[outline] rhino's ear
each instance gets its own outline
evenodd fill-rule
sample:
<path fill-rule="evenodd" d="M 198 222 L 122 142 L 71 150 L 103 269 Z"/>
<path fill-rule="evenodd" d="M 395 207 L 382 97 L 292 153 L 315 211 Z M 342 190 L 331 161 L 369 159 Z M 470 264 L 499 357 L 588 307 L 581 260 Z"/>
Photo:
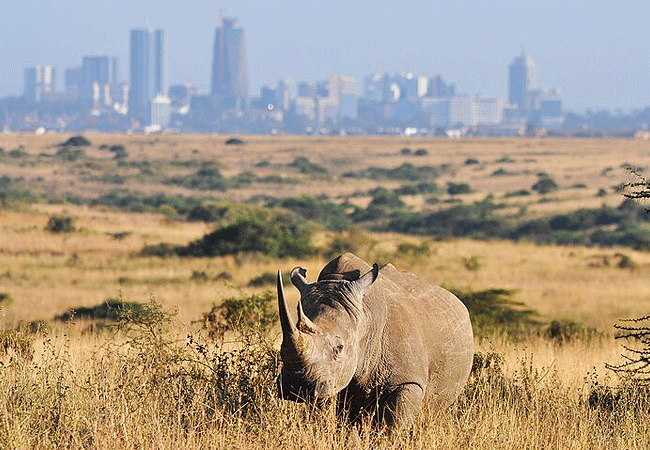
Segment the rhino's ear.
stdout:
<path fill-rule="evenodd" d="M 302 293 L 303 291 L 309 284 L 305 277 L 306 275 L 306 269 L 299 267 L 295 267 L 291 272 L 291 280 L 293 285 Z"/>
<path fill-rule="evenodd" d="M 370 271 L 362 276 L 357 280 L 353 282 L 354 288 L 358 290 L 363 297 L 369 290 L 372 284 L 374 283 L 378 276 L 379 271 L 379 267 L 377 263 L 375 263 Z"/>

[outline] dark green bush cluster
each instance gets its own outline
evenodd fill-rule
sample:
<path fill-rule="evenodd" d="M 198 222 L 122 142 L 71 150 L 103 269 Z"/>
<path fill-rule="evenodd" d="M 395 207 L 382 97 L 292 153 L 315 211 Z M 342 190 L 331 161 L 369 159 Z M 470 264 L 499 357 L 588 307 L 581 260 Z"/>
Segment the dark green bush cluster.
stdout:
<path fill-rule="evenodd" d="M 214 305 L 209 312 L 203 314 L 202 322 L 203 328 L 207 330 L 211 337 L 223 337 L 226 332 L 236 332 L 248 335 L 252 330 L 266 334 L 270 331 L 278 319 L 277 312 L 277 297 L 274 291 L 268 290 L 261 294 L 228 298 L 224 300 L 218 305 Z M 275 275 L 272 274 L 274 279 L 275 284 Z"/>
<path fill-rule="evenodd" d="M 67 141 L 58 145 L 61 147 L 77 147 L 90 146 L 92 145 L 90 141 L 82 135 L 71 136 Z"/>
<path fill-rule="evenodd" d="M 327 174 L 327 170 L 321 166 L 311 162 L 308 158 L 302 156 L 295 158 L 293 162 L 289 164 L 289 167 L 297 168 L 299 172 L 305 174 L 309 174 L 322 175 Z"/>
<path fill-rule="evenodd" d="M 77 161 L 81 157 L 85 156 L 85 150 L 78 148 L 71 148 L 67 146 L 63 146 L 56 151 L 56 157 L 62 160 L 67 161 Z"/>
<path fill-rule="evenodd" d="M 349 172 L 343 174 L 344 177 L 354 178 L 386 179 L 393 180 L 423 181 L 434 179 L 445 173 L 448 173 L 451 169 L 450 164 L 445 164 L 438 166 L 432 166 L 428 165 L 422 166 L 415 166 L 410 163 L 404 163 L 399 166 L 391 169 L 372 167 L 364 170 L 359 173 Z"/>
<path fill-rule="evenodd" d="M 165 184 L 181 186 L 193 189 L 202 190 L 209 190 L 224 191 L 228 188 L 228 183 L 226 179 L 221 173 L 218 167 L 211 163 L 205 163 L 193 174 L 168 178 L 164 182 Z"/>
<path fill-rule="evenodd" d="M 10 293 L 6 292 L 0 292 L 0 307 L 6 306 L 12 303 L 13 302 L 13 298 Z"/>
<path fill-rule="evenodd" d="M 475 335 L 480 336 L 504 332 L 509 335 L 515 337 L 538 329 L 540 322 L 538 315 L 534 310 L 525 308 L 523 303 L 510 299 L 515 291 L 504 289 L 492 289 L 477 291 L 450 289 L 463 302 L 468 309 Z"/>
<path fill-rule="evenodd" d="M 540 173 L 538 176 L 538 181 L 532 185 L 531 189 L 538 192 L 540 194 L 544 195 L 556 190 L 559 188 L 558 184 L 550 177 L 544 173 Z"/>
<path fill-rule="evenodd" d="M 234 137 L 232 137 L 223 142 L 227 145 L 243 145 L 244 143 L 244 141 L 242 139 Z"/>
<path fill-rule="evenodd" d="M 150 312 L 147 308 L 147 305 L 137 302 L 131 302 L 116 298 L 110 298 L 95 306 L 89 307 L 79 307 L 73 308 L 59 315 L 55 316 L 55 320 L 67 322 L 74 319 L 93 320 L 112 322 L 124 320 L 137 320 L 142 322 Z"/>
<path fill-rule="evenodd" d="M 461 204 L 448 209 L 433 212 L 413 213 L 404 213 L 397 215 L 386 225 L 385 230 L 411 234 L 426 235 L 438 238 L 444 238 L 458 236 L 472 237 L 482 239 L 500 237 L 507 233 L 508 225 L 507 221 L 494 213 L 500 206 L 488 201 L 484 201 L 467 205 Z"/>
<path fill-rule="evenodd" d="M 132 192 L 114 190 L 108 193 L 90 201 L 90 205 L 102 205 L 133 212 L 154 212 L 166 205 L 171 207 L 179 214 L 184 215 L 189 214 L 192 209 L 196 207 L 216 200 L 212 197 L 191 197 L 180 195 L 173 195 L 161 193 L 152 195 L 148 195 Z"/>
<path fill-rule="evenodd" d="M 336 231 L 340 231 L 346 229 L 350 226 L 350 222 L 343 207 L 332 202 L 326 197 L 313 197 L 306 195 L 298 197 L 293 197 L 281 199 L 274 199 L 266 203 L 267 207 L 281 207 L 298 214 L 308 220 L 320 223 L 328 229 Z"/>
<path fill-rule="evenodd" d="M 258 209 L 238 218 L 232 223 L 221 227 L 186 246 L 177 247 L 173 250 L 178 256 L 209 257 L 241 253 L 260 253 L 278 258 L 290 257 L 302 257 L 313 253 L 314 249 L 310 244 L 311 234 L 310 227 L 306 221 L 293 213 L 266 209 Z"/>
<path fill-rule="evenodd" d="M 455 195 L 471 193 L 472 190 L 469 184 L 463 182 L 461 183 L 447 182 L 447 193 L 450 195 Z"/>
<path fill-rule="evenodd" d="M 435 182 L 419 182 L 421 183 L 410 184 L 406 184 L 394 189 L 394 193 L 398 195 L 409 195 L 432 194 L 436 194 L 442 192 Z"/>
<path fill-rule="evenodd" d="M 642 207 L 627 199 L 617 209 L 607 206 L 591 209 L 584 208 L 571 212 L 519 223 L 495 213 L 504 205 L 493 203 L 490 199 L 470 204 L 460 204 L 440 211 L 415 213 L 394 213 L 382 229 L 388 231 L 431 236 L 437 238 L 460 237 L 470 237 L 480 239 L 496 238 L 518 240 L 528 240 L 540 243 L 549 243 L 596 246 L 624 246 L 642 250 L 650 248 L 650 218 Z"/>
<path fill-rule="evenodd" d="M 74 224 L 75 220 L 73 217 L 66 215 L 61 215 L 55 214 L 49 218 L 48 222 L 45 228 L 47 232 L 48 231 L 54 233 L 67 233 L 75 231 L 75 227 Z"/>

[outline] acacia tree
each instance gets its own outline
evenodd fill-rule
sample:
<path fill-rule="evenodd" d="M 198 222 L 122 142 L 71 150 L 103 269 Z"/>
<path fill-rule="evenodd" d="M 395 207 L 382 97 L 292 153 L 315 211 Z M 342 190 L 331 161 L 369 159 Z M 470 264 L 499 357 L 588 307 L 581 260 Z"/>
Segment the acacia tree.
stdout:
<path fill-rule="evenodd" d="M 606 367 L 621 375 L 633 378 L 645 385 L 650 385 L 650 315 L 633 319 L 625 319 L 621 320 L 622 324 L 617 324 L 613 327 L 620 332 L 614 338 L 627 341 L 622 346 L 627 353 L 621 355 L 625 360 L 623 363 L 616 365 L 607 364 Z"/>
<path fill-rule="evenodd" d="M 624 362 L 616 365 L 606 364 L 606 367 L 621 375 L 632 378 L 645 385 L 650 385 L 650 314 L 642 317 L 630 319 L 621 319 L 620 323 L 613 326 L 619 332 L 614 338 L 626 341 L 622 346 L 626 353 L 622 354 Z M 650 199 L 650 182 L 642 176 L 639 169 L 629 167 L 626 169 L 636 177 L 637 181 L 628 183 L 623 186 L 622 194 L 626 197 L 632 199 Z M 650 212 L 647 208 L 645 212 Z"/>

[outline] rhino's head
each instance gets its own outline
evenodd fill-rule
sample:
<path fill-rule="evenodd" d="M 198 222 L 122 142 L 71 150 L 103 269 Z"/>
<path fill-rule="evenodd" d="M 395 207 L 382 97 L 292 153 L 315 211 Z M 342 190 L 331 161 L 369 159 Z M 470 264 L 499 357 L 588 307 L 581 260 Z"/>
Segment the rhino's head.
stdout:
<path fill-rule="evenodd" d="M 363 299 L 378 275 L 378 267 L 375 263 L 371 271 L 354 281 L 341 280 L 331 281 L 321 281 L 311 284 L 305 279 L 306 271 L 301 268 L 294 268 L 291 274 L 292 283 L 300 292 L 301 298 L 298 304 L 298 319 L 295 324 L 289 314 L 285 299 L 281 276 L 279 272 L 277 282 L 279 313 L 283 336 L 281 351 L 283 366 L 278 382 L 279 394 L 281 398 L 297 401 L 318 400 L 334 396 L 349 384 L 357 368 L 360 355 L 360 345 L 368 318 L 364 309 Z"/>

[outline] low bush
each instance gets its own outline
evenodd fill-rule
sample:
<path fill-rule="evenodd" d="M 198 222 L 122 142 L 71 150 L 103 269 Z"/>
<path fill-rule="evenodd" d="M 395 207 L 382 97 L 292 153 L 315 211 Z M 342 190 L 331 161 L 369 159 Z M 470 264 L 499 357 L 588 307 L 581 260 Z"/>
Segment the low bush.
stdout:
<path fill-rule="evenodd" d="M 68 140 L 58 145 L 61 147 L 79 147 L 90 146 L 92 145 L 90 141 L 82 135 L 71 136 Z"/>
<path fill-rule="evenodd" d="M 457 195 L 471 193 L 472 191 L 471 187 L 466 183 L 460 183 L 448 182 L 447 185 L 447 193 L 450 195 Z"/>
<path fill-rule="evenodd" d="M 45 228 L 47 232 L 48 231 L 52 233 L 67 233 L 74 232 L 75 228 L 74 224 L 75 220 L 72 216 L 62 215 L 55 214 L 49 218 L 48 222 Z"/>
<path fill-rule="evenodd" d="M 433 182 L 422 182 L 414 184 L 406 184 L 394 189 L 394 193 L 398 195 L 409 195 L 432 194 L 436 194 L 441 192 L 441 191 L 437 184 Z"/>
<path fill-rule="evenodd" d="M 542 174 L 536 183 L 532 185 L 531 189 L 538 192 L 540 194 L 544 195 L 554 191 L 559 188 L 558 184 L 551 178 L 547 174 Z"/>
<path fill-rule="evenodd" d="M 244 141 L 242 139 L 234 137 L 231 137 L 224 142 L 224 144 L 229 145 L 243 145 L 244 143 Z"/>
<path fill-rule="evenodd" d="M 277 311 L 277 296 L 273 290 L 268 290 L 261 294 L 255 294 L 248 296 L 233 297 L 225 299 L 218 305 L 214 305 L 208 312 L 204 314 L 201 321 L 204 328 L 211 337 L 223 338 L 226 332 L 236 332 L 244 335 L 256 331 L 267 334 L 278 320 Z"/>
<path fill-rule="evenodd" d="M 281 207 L 297 214 L 308 220 L 321 223 L 325 228 L 336 231 L 341 231 L 350 227 L 350 222 L 343 207 L 332 202 L 325 197 L 316 198 L 306 195 L 298 197 L 293 197 L 281 199 L 273 199 L 267 202 L 265 206 L 272 207 Z"/>
<path fill-rule="evenodd" d="M 10 293 L 6 292 L 0 292 L 0 308 L 5 307 L 9 305 L 13 302 L 13 298 Z"/>
<path fill-rule="evenodd" d="M 295 158 L 293 162 L 289 164 L 289 167 L 296 168 L 301 173 L 306 174 L 323 175 L 327 174 L 327 170 L 321 166 L 311 162 L 308 158 L 302 156 Z"/>
<path fill-rule="evenodd" d="M 535 310 L 525 308 L 523 303 L 511 299 L 515 291 L 504 289 L 492 289 L 477 291 L 450 289 L 465 305 L 469 312 L 475 335 L 483 337 L 488 335 L 505 333 L 512 337 L 519 337 L 527 333 L 537 330 L 541 323 Z"/>
<path fill-rule="evenodd" d="M 260 209 L 252 213 L 237 219 L 232 224 L 226 225 L 185 246 L 175 248 L 175 253 L 180 256 L 207 257 L 241 253 L 260 253 L 270 256 L 282 258 L 287 257 L 301 257 L 312 254 L 314 250 L 310 243 L 311 231 L 306 221 L 293 213 L 276 211 L 267 209 Z"/>
<path fill-rule="evenodd" d="M 66 322 L 74 319 L 93 320 L 116 322 L 123 320 L 145 320 L 151 312 L 147 308 L 146 304 L 135 302 L 130 302 L 117 298 L 109 298 L 100 304 L 92 307 L 80 307 L 72 308 L 59 315 L 55 316 L 54 320 Z"/>
<path fill-rule="evenodd" d="M 84 150 L 79 148 L 71 149 L 70 147 L 64 146 L 56 151 L 56 157 L 62 160 L 67 161 L 77 161 L 81 157 L 85 156 Z"/>

